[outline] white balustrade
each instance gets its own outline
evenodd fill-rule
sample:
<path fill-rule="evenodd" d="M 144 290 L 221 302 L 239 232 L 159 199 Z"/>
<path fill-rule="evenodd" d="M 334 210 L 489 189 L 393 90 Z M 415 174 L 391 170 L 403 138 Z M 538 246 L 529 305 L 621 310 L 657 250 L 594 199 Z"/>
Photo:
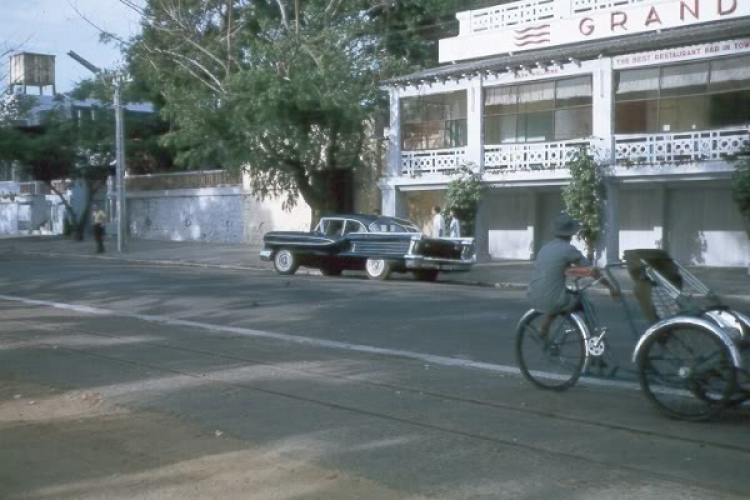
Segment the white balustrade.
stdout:
<path fill-rule="evenodd" d="M 552 170 L 565 169 L 567 164 L 573 156 L 582 147 L 591 147 L 591 142 L 587 140 L 575 140 L 573 141 L 545 142 L 541 143 L 523 143 L 500 145 L 485 145 L 485 171 L 489 173 L 540 170 Z"/>
<path fill-rule="evenodd" d="M 577 14 L 593 11 L 612 9 L 618 9 L 647 1 L 654 4 L 665 0 L 523 0 L 492 7 L 458 13 L 458 19 L 468 19 L 469 21 L 465 26 L 462 22 L 462 35 L 505 29 L 507 27 L 535 23 L 566 17 Z M 468 27 L 468 33 L 463 32 Z"/>
<path fill-rule="evenodd" d="M 728 155 L 736 154 L 750 138 L 750 128 L 746 127 L 704 131 L 694 131 L 679 133 L 624 135 L 616 135 L 616 160 L 619 165 L 674 165 L 707 161 L 716 161 L 723 160 Z"/>
<path fill-rule="evenodd" d="M 402 175 L 413 176 L 440 173 L 448 174 L 456 169 L 466 161 L 466 148 L 455 148 L 453 149 L 414 151 L 406 151 L 402 152 Z"/>

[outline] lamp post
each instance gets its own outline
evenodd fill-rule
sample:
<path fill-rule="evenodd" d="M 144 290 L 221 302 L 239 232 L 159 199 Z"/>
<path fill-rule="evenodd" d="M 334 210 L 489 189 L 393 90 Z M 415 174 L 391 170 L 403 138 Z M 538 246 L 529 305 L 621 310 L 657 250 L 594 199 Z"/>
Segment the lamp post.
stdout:
<path fill-rule="evenodd" d="M 123 108 L 121 100 L 121 94 L 122 74 L 118 72 L 114 77 L 114 104 L 116 127 L 115 136 L 116 158 L 116 216 L 117 238 L 117 249 L 118 253 L 124 253 L 125 221 L 124 213 L 125 209 L 125 150 Z M 105 80 L 107 74 L 97 67 L 73 51 L 69 51 L 67 55 L 96 75 Z"/>

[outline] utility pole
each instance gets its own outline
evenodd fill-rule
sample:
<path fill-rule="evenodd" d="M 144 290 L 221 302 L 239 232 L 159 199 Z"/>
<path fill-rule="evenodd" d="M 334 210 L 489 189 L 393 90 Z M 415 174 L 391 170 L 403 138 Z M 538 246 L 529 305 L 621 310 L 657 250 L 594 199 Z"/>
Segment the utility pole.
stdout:
<path fill-rule="evenodd" d="M 117 248 L 118 253 L 124 253 L 124 243 L 126 227 L 126 223 L 125 213 L 126 209 L 125 192 L 125 142 L 124 138 L 125 132 L 124 125 L 123 108 L 121 100 L 121 89 L 123 78 L 122 74 L 119 72 L 114 75 L 114 106 L 116 126 L 115 137 L 115 141 L 116 153 L 115 157 L 116 167 L 116 208 Z M 67 55 L 106 82 L 107 74 L 97 67 L 73 51 L 69 51 Z"/>

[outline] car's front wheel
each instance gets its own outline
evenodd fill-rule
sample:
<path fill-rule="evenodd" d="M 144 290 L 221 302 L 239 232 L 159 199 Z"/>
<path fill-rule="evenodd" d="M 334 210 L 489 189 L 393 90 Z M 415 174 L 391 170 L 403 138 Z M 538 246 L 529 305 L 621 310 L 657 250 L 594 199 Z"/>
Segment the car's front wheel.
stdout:
<path fill-rule="evenodd" d="M 274 256 L 274 267 L 277 273 L 283 275 L 293 275 L 299 267 L 299 259 L 294 253 L 287 249 L 279 249 Z"/>
<path fill-rule="evenodd" d="M 392 272 L 392 267 L 389 261 L 382 259 L 368 259 L 365 268 L 368 278 L 374 280 L 387 280 L 390 276 Z"/>

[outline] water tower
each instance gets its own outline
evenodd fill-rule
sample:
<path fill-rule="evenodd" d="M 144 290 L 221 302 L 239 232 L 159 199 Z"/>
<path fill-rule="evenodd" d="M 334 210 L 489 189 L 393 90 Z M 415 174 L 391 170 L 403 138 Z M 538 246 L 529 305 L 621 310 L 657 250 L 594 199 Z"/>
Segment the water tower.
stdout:
<path fill-rule="evenodd" d="M 29 87 L 38 89 L 39 95 L 44 95 L 45 89 L 51 88 L 51 95 L 55 95 L 56 90 L 55 85 L 55 56 L 25 52 L 10 56 L 10 92 L 14 94 L 27 94 Z"/>

